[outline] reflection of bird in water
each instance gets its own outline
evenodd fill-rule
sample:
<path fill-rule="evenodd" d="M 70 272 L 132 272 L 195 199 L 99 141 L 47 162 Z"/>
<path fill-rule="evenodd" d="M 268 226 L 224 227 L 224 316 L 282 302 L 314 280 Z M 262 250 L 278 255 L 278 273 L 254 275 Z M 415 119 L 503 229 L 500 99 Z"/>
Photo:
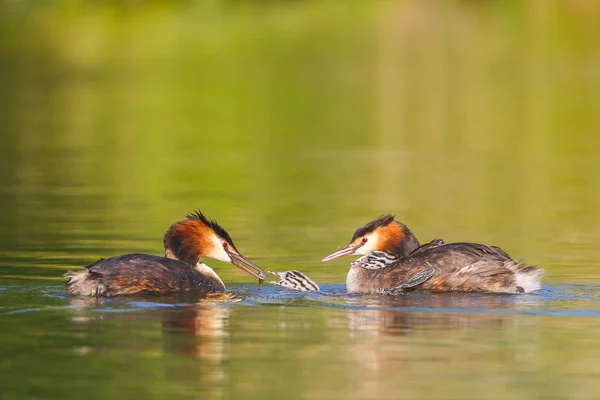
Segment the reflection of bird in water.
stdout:
<path fill-rule="evenodd" d="M 223 355 L 223 340 L 227 335 L 226 327 L 230 308 L 221 305 L 225 303 L 229 304 L 243 300 L 230 293 L 204 295 L 200 294 L 178 294 L 165 296 L 160 298 L 160 308 L 154 308 L 153 304 L 157 297 L 143 296 L 135 296 L 135 305 L 137 312 L 102 312 L 103 301 L 93 298 L 69 298 L 69 303 L 77 313 L 71 318 L 75 322 L 81 324 L 89 324 L 95 321 L 117 321 L 135 324 L 140 320 L 138 312 L 142 311 L 146 317 L 142 320 L 158 318 L 161 323 L 164 341 L 164 349 L 169 353 L 190 356 L 203 359 L 220 360 Z M 113 310 L 122 308 L 126 311 L 130 311 L 129 302 L 112 301 L 108 304 Z M 94 307 L 95 312 L 90 313 L 87 307 Z M 148 342 L 147 346 L 152 346 L 155 342 Z M 138 340 L 136 345 L 142 345 L 142 341 Z M 144 304 L 140 308 L 137 304 Z"/>
<path fill-rule="evenodd" d="M 162 327 L 164 339 L 164 348 L 167 353 L 183 355 L 218 362 L 225 357 L 225 347 L 224 338 L 228 336 L 227 325 L 229 314 L 229 308 L 216 305 L 207 305 L 205 299 L 201 304 L 188 306 L 165 312 L 162 321 Z"/>
<path fill-rule="evenodd" d="M 187 363 L 177 362 L 167 365 L 165 369 L 166 378 L 173 381 L 198 382 L 199 389 L 221 397 L 229 379 L 229 369 L 224 362 L 229 358 L 229 320 L 231 308 L 219 305 L 225 298 L 218 298 L 214 299 L 203 299 L 201 303 L 184 307 L 179 307 L 164 312 L 162 320 L 163 348 L 165 354 L 194 359 L 202 362 Z M 232 299 L 228 298 L 228 302 Z"/>
<path fill-rule="evenodd" d="M 465 297 L 459 294 L 451 295 L 431 295 L 415 293 L 407 296 L 375 296 L 361 297 L 362 305 L 371 309 L 359 308 L 348 308 L 348 326 L 351 332 L 363 335 L 388 336 L 410 336 L 412 332 L 424 328 L 431 330 L 446 329 L 450 327 L 468 328 L 473 327 L 501 327 L 509 317 L 505 315 L 467 312 L 459 312 L 455 310 L 467 310 L 477 307 L 492 311 L 496 309 L 515 309 L 521 305 L 517 297 L 495 296 L 485 294 L 474 297 Z M 406 307 L 413 309 L 405 312 Z"/>
<path fill-rule="evenodd" d="M 368 306 L 345 309 L 347 320 L 329 318 L 326 323 L 331 331 L 347 329 L 348 334 L 347 363 L 360 365 L 360 372 L 356 372 L 357 386 L 355 398 L 388 397 L 392 387 L 395 393 L 420 385 L 431 385 L 431 376 L 454 375 L 454 370 L 468 370 L 472 375 L 492 367 L 495 371 L 507 364 L 512 367 L 527 358 L 539 360 L 539 346 L 534 339 L 540 330 L 541 319 L 515 313 L 494 313 L 494 310 L 519 309 L 525 296 L 515 296 L 444 294 L 415 293 L 405 296 L 360 296 L 360 300 L 368 300 Z M 445 398 L 444 390 L 440 388 L 432 398 Z M 483 313 L 473 307 L 489 308 L 490 313 Z M 406 371 L 402 375 L 396 371 Z M 455 369 L 449 371 L 449 366 Z"/>
<path fill-rule="evenodd" d="M 147 354 L 159 355 L 165 359 L 159 365 L 167 379 L 176 382 L 198 382 L 198 390 L 204 390 L 221 397 L 228 378 L 228 367 L 222 362 L 229 358 L 229 317 L 231 310 L 231 302 L 242 301 L 229 293 L 208 295 L 168 295 L 160 298 L 161 308 L 140 308 L 133 312 L 113 312 L 120 306 L 131 304 L 120 299 L 106 300 L 91 298 L 71 298 L 69 302 L 76 312 L 72 320 L 82 327 L 78 331 L 79 342 L 88 342 L 89 344 L 73 347 L 74 353 L 81 355 L 110 351 L 114 349 L 132 351 L 134 355 Z M 113 335 L 113 328 L 120 332 L 124 329 L 128 332 L 138 332 L 135 342 L 131 343 L 131 335 Z M 156 302 L 156 297 L 135 296 L 135 304 Z M 97 306 L 107 302 L 111 307 L 111 312 L 102 312 L 102 308 L 94 308 L 94 312 L 89 312 L 86 306 Z M 156 331 L 156 322 L 160 323 L 162 330 Z M 93 340 L 99 335 L 103 336 L 101 340 Z M 97 328 L 98 323 L 102 324 L 102 329 Z M 174 307 L 164 307 L 171 303 Z M 189 363 L 180 359 L 190 359 Z M 175 358 L 179 360 L 173 362 L 169 361 Z"/>
<path fill-rule="evenodd" d="M 450 292 L 455 291 L 468 292 L 522 293 L 538 290 L 543 271 L 535 266 L 525 266 L 514 260 L 500 248 L 476 243 L 445 243 L 439 239 L 421 246 L 411 231 L 403 224 L 395 220 L 392 215 L 386 214 L 357 229 L 348 245 L 324 258 L 324 262 L 346 255 L 365 255 L 353 263 L 348 274 L 346 283 L 348 291 L 352 293 L 380 293 L 400 285 L 426 269 L 433 268 L 433 274 L 419 285 L 418 289 L 439 292 Z"/>
<path fill-rule="evenodd" d="M 214 270 L 199 261 L 202 256 L 233 264 L 261 281 L 267 276 L 263 270 L 246 259 L 239 253 L 227 231 L 214 221 L 209 219 L 199 211 L 188 215 L 186 219 L 173 224 L 164 235 L 165 257 L 142 254 L 128 254 L 104 259 L 76 271 L 71 271 L 64 275 L 69 279 L 66 289 L 68 295 L 105 297 L 141 293 L 149 293 L 162 294 L 184 292 L 207 293 L 225 292 L 225 286 Z"/>

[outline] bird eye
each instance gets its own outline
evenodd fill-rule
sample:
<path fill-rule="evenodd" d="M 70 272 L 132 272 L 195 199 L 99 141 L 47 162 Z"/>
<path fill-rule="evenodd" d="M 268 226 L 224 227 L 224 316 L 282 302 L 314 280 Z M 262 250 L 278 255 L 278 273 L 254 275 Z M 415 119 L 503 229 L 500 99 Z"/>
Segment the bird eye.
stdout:
<path fill-rule="evenodd" d="M 364 237 L 362 239 L 362 243 L 366 243 L 368 240 L 368 238 Z"/>
<path fill-rule="evenodd" d="M 228 248 L 228 243 L 226 242 L 223 243 L 223 248 L 226 249 Z"/>

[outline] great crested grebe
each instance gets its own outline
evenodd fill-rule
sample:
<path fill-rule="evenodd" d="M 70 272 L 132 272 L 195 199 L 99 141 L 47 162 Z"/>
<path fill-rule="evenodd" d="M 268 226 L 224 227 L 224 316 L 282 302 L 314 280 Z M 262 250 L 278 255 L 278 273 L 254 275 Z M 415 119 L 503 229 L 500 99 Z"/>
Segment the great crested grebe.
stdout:
<path fill-rule="evenodd" d="M 67 295 L 105 297 L 143 293 L 165 294 L 181 292 L 210 293 L 220 293 L 226 290 L 225 285 L 213 269 L 198 261 L 202 256 L 233 264 L 246 272 L 262 281 L 268 276 L 263 270 L 246 259 L 238 252 L 229 234 L 215 221 L 204 216 L 199 210 L 186 216 L 186 219 L 172 224 L 164 236 L 165 257 L 143 254 L 127 254 L 100 260 L 79 270 L 66 272 L 65 277 L 69 279 L 66 285 Z"/>
<path fill-rule="evenodd" d="M 348 245 L 324 258 L 323 262 L 347 255 L 365 255 L 352 263 L 346 282 L 348 293 L 383 293 L 404 283 L 421 274 L 422 282 L 417 289 L 438 292 L 472 292 L 517 293 L 531 292 L 539 289 L 543 270 L 535 266 L 526 266 L 514 260 L 500 248 L 481 244 L 460 242 L 445 244 L 440 238 L 421 246 L 415 236 L 404 224 L 395 220 L 393 215 L 385 214 L 357 229 Z M 427 277 L 427 271 L 433 272 Z"/>

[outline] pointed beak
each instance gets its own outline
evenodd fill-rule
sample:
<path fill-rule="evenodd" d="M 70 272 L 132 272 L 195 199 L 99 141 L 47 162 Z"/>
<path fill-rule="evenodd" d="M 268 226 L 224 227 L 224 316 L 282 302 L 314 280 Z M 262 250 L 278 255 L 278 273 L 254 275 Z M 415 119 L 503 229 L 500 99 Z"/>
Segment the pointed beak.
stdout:
<path fill-rule="evenodd" d="M 259 267 L 248 260 L 239 254 L 228 250 L 226 251 L 230 258 L 233 264 L 247 273 L 259 279 L 263 280 L 267 277 L 267 273 Z"/>
<path fill-rule="evenodd" d="M 347 255 L 351 255 L 361 246 L 358 246 L 349 245 L 327 256 L 320 261 L 325 262 Z"/>

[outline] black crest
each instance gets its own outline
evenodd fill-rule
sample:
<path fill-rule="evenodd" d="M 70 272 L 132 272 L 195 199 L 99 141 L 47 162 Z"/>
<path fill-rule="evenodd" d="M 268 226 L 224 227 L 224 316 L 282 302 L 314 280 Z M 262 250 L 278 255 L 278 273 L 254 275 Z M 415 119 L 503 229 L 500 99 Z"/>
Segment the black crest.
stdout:
<path fill-rule="evenodd" d="M 187 220 L 195 220 L 199 221 L 203 223 L 209 227 L 219 236 L 224 239 L 229 243 L 235 248 L 233 241 L 229 234 L 223 227 L 218 224 L 216 220 L 212 220 L 207 217 L 199 210 L 195 210 L 195 211 L 191 213 L 186 215 Z"/>
<path fill-rule="evenodd" d="M 385 226 L 391 223 L 394 219 L 394 215 L 390 214 L 383 214 L 376 219 L 357 229 L 354 233 L 351 240 L 352 242 L 356 239 L 372 232 L 376 229 L 380 227 Z"/>

